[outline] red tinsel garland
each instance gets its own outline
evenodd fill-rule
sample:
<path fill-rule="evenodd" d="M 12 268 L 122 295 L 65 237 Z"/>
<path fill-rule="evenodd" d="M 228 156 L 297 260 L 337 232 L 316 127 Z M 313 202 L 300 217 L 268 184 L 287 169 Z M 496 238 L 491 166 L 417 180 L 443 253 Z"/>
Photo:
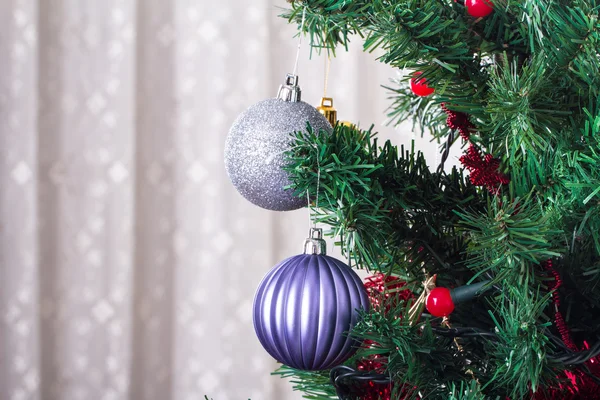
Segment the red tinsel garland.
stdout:
<path fill-rule="evenodd" d="M 552 398 L 556 399 L 573 400 L 579 399 L 600 400 L 600 387 L 594 380 L 579 370 L 570 371 L 565 369 L 558 377 L 561 381 L 556 386 L 537 393 L 534 399 L 539 400 Z M 573 339 L 562 314 L 559 309 L 560 303 L 560 297 L 558 290 L 562 284 L 562 280 L 559 274 L 553 267 L 552 260 L 548 260 L 541 265 L 554 277 L 554 284 L 548 288 L 552 291 L 552 298 L 554 305 L 555 315 L 554 323 L 566 347 L 573 351 L 583 351 L 589 348 L 588 344 L 585 341 L 582 348 L 578 348 Z M 593 375 L 600 376 L 600 357 L 594 357 L 585 363 Z"/>
<path fill-rule="evenodd" d="M 485 186 L 492 194 L 497 195 L 500 189 L 500 185 L 509 183 L 510 179 L 505 175 L 499 172 L 500 160 L 487 153 L 483 158 L 479 149 L 478 149 L 471 143 L 467 151 L 467 154 L 460 157 L 459 160 L 470 172 L 470 181 L 477 186 Z"/>
<path fill-rule="evenodd" d="M 554 285 L 548 288 L 552 291 L 552 296 L 555 312 L 555 325 L 561 336 L 564 343 L 570 350 L 575 351 L 579 350 L 573 341 L 569 330 L 559 309 L 560 305 L 560 297 L 558 290 L 562 285 L 562 280 L 558 272 L 553 267 L 552 260 L 548 260 L 541 265 L 550 273 L 551 273 L 554 278 Z"/>
<path fill-rule="evenodd" d="M 371 382 L 367 382 L 359 388 L 360 396 L 361 400 L 391 400 L 392 383 L 383 385 Z M 357 365 L 357 370 L 361 371 L 383 373 L 385 372 L 385 366 L 387 363 L 387 358 L 373 355 L 359 361 Z M 365 341 L 364 345 L 368 347 L 372 345 L 373 341 Z"/>
<path fill-rule="evenodd" d="M 469 116 L 465 113 L 452 111 L 448 109 L 444 103 L 442 103 L 441 106 L 443 110 L 448 116 L 446 120 L 447 125 L 450 129 L 454 130 L 458 130 L 461 136 L 464 140 L 468 141 L 470 137 L 470 130 L 474 128 L 474 125 L 470 121 Z"/>
<path fill-rule="evenodd" d="M 384 313 L 389 312 L 390 308 L 414 298 L 412 291 L 405 287 L 407 283 L 395 276 L 386 275 L 382 273 L 379 273 L 366 278 L 364 285 L 367 291 L 372 307 L 377 310 L 381 311 L 381 307 L 385 307 Z"/>
<path fill-rule="evenodd" d="M 466 154 L 458 160 L 470 171 L 470 181 L 477 186 L 485 186 L 491 194 L 498 195 L 501 184 L 508 184 L 510 180 L 507 176 L 499 172 L 500 160 L 489 154 L 482 155 L 480 150 L 471 142 Z M 449 110 L 444 103 L 441 106 L 447 116 L 446 123 L 450 129 L 458 131 L 464 140 L 469 141 L 470 137 L 470 132 L 475 126 L 469 121 L 469 116 L 465 113 Z"/>
<path fill-rule="evenodd" d="M 407 283 L 397 277 L 379 273 L 366 278 L 364 285 L 367 291 L 372 307 L 376 310 L 386 314 L 393 308 L 414 298 L 412 291 L 405 287 Z M 372 382 L 367 382 L 359 388 L 359 393 L 361 400 L 391 400 L 392 388 L 392 384 L 384 385 L 379 385 Z M 372 355 L 359 361 L 356 368 L 360 371 L 373 371 L 379 373 L 385 373 L 387 358 L 377 355 Z M 368 348 L 376 344 L 374 341 L 366 340 L 363 345 Z M 396 400 L 400 400 L 409 395 L 405 389 Z"/>

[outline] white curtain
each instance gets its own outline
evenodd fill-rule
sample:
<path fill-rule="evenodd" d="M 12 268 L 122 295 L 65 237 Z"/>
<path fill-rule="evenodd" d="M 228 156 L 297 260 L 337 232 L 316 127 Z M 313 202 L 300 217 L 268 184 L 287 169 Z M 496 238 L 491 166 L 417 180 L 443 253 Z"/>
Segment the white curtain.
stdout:
<path fill-rule="evenodd" d="M 226 178 L 222 158 L 224 139 L 233 120 L 245 107 L 273 95 L 287 72 L 291 72 L 296 50 L 295 28 L 276 16 L 284 0 L 1 0 L 0 9 L 0 400 L 200 400 L 205 394 L 216 399 L 297 399 L 289 383 L 269 374 L 277 366 L 256 341 L 250 316 L 254 289 L 268 269 L 282 259 L 298 253 L 307 230 L 307 211 L 276 213 L 256 208 L 239 196 Z M 387 102 L 381 87 L 395 73 L 355 47 L 332 62 L 329 89 L 341 118 L 381 127 Z M 304 46 L 299 71 L 304 99 L 316 105 L 322 93 L 324 62 Z M 398 143 L 409 143 L 412 133 L 380 128 Z M 435 146 L 430 147 L 430 159 L 435 160 Z"/>

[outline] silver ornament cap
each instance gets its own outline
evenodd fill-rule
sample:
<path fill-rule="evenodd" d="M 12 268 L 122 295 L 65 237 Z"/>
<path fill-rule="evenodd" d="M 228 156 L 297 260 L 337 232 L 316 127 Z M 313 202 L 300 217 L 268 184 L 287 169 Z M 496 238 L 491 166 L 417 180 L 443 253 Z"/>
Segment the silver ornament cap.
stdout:
<path fill-rule="evenodd" d="M 291 74 L 287 74 L 286 79 L 284 84 L 280 85 L 278 92 L 277 97 L 278 98 L 285 101 L 297 102 L 301 100 L 301 90 L 298 84 L 298 76 Z"/>
<path fill-rule="evenodd" d="M 283 85 L 280 86 L 277 97 L 258 102 L 239 115 L 230 130 L 225 145 L 225 166 L 231 182 L 242 196 L 257 206 L 274 211 L 285 211 L 298 209 L 306 205 L 306 197 L 295 197 L 292 189 L 283 189 L 290 184 L 288 173 L 282 169 L 286 165 L 285 152 L 291 149 L 293 133 L 301 131 L 306 132 L 306 126 L 308 122 L 315 133 L 322 131 L 332 133 L 332 128 L 328 121 L 311 105 L 300 100 L 301 92 L 296 75 L 288 74 Z"/>
<path fill-rule="evenodd" d="M 322 255 L 326 255 L 326 243 L 323 237 L 322 229 L 318 228 L 310 228 L 309 237 L 305 240 L 304 245 L 304 254 Z"/>

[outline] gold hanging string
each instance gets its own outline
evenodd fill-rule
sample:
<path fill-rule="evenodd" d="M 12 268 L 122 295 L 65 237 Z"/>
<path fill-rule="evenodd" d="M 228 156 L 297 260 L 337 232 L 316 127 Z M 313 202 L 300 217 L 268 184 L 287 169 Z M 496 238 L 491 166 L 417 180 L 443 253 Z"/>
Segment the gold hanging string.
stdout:
<path fill-rule="evenodd" d="M 328 81 L 329 77 L 331 61 L 331 57 L 329 55 L 323 58 L 325 62 L 324 69 L 324 93 L 319 106 L 317 106 L 317 111 L 323 115 L 329 122 L 333 127 L 337 124 L 337 111 L 333 105 L 333 98 L 327 96 Z"/>
<path fill-rule="evenodd" d="M 328 54 L 324 59 L 325 63 L 324 74 L 324 92 L 323 97 L 327 97 L 328 79 L 330 71 L 331 61 L 331 56 Z"/>

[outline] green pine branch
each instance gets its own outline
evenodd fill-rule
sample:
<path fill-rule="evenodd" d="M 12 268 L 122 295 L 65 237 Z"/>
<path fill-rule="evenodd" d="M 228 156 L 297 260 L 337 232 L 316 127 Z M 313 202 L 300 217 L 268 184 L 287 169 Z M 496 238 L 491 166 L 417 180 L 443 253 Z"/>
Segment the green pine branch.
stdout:
<path fill-rule="evenodd" d="M 507 286 L 528 284 L 535 281 L 536 270 L 541 263 L 551 258 L 562 256 L 561 249 L 558 245 L 561 239 L 560 232 L 552 226 L 552 214 L 543 212 L 542 207 L 529 197 L 512 200 L 504 199 L 500 201 L 491 198 L 485 214 L 457 210 L 457 214 L 461 216 L 465 234 L 470 237 L 466 265 L 478 275 L 486 273 L 493 276 L 494 283 L 502 282 Z"/>
<path fill-rule="evenodd" d="M 453 287 L 490 278 L 493 289 L 487 296 L 459 306 L 451 316 L 452 327 L 478 328 L 479 334 L 453 340 L 439 334 L 440 321 L 424 313 L 418 325 L 409 325 L 405 307 L 386 314 L 376 310 L 366 315 L 352 334 L 378 344 L 359 351 L 351 363 L 375 353 L 387 358 L 386 371 L 393 377 L 395 388 L 416 387 L 430 399 L 526 398 L 553 385 L 560 372 L 574 367 L 561 364 L 556 356 L 565 350 L 552 321 L 555 308 L 549 291 L 557 282 L 539 265 L 550 258 L 560 278 L 560 310 L 577 343 L 596 341 L 600 330 L 600 55 L 600 3 L 596 0 L 494 0 L 494 13 L 480 20 L 467 16 L 463 3 L 449 0 L 294 0 L 285 16 L 299 26 L 304 15 L 303 29 L 314 47 L 333 52 L 353 39 L 362 40 L 366 51 L 381 50 L 380 61 L 408 71 L 389 87 L 391 105 L 388 116 L 395 125 L 409 119 L 423 132 L 427 131 L 442 142 L 450 133 L 439 105 L 442 101 L 452 110 L 468 113 L 475 127 L 469 139 L 485 152 L 501 159 L 501 170 L 512 179 L 497 197 L 471 185 L 458 169 L 446 174 L 431 171 L 420 154 L 385 143 L 380 147 L 373 132 L 337 125 L 331 135 L 313 133 L 296 135 L 289 156 L 292 187 L 300 194 L 310 193 L 319 221 L 330 226 L 342 249 L 357 267 L 377 270 L 403 278 L 417 295 L 425 273 L 438 275 L 438 285 Z M 295 373 L 297 387 L 316 399 L 336 398 L 324 374 Z M 407 86 L 413 71 L 421 71 L 436 93 L 426 98 L 416 98 Z"/>
<path fill-rule="evenodd" d="M 298 134 L 295 139 L 293 150 L 289 155 L 293 186 L 298 194 L 309 192 L 314 201 L 318 200 L 320 212 L 318 221 L 333 227 L 332 235 L 343 238 L 342 248 L 360 267 L 379 270 L 402 265 L 416 275 L 420 275 L 422 262 L 428 262 L 433 269 L 443 269 L 462 260 L 465 241 L 454 233 L 460 217 L 453 212 L 462 207 L 472 209 L 484 209 L 482 197 L 473 186 L 466 182 L 460 173 L 454 170 L 449 174 L 430 172 L 421 154 L 407 151 L 400 152 L 388 142 L 379 148 L 373 132 L 337 125 L 331 135 L 317 134 L 308 126 L 309 135 Z M 406 260 L 408 253 L 411 261 Z"/>

